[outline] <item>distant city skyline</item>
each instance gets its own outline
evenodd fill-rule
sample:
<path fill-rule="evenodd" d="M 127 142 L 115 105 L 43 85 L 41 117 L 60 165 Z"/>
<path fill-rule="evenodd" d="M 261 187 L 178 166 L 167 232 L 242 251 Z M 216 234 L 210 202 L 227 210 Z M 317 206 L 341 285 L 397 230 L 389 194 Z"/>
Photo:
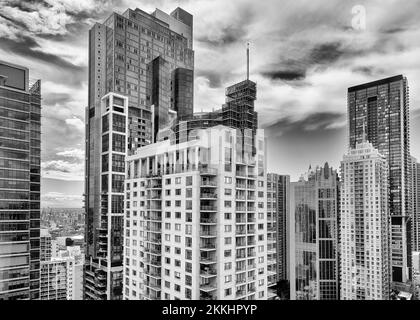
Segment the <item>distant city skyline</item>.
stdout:
<path fill-rule="evenodd" d="M 258 84 L 258 95 L 255 105 L 259 115 L 260 127 L 266 131 L 268 155 L 268 172 L 291 175 L 291 181 L 296 181 L 308 168 L 328 162 L 334 169 L 338 169 L 340 161 L 347 150 L 347 88 L 361 83 L 401 74 L 410 80 L 411 155 L 420 159 L 420 146 L 416 137 L 420 136 L 420 96 L 417 89 L 420 82 L 419 42 L 420 22 L 418 8 L 420 1 L 410 1 L 403 6 L 393 1 L 365 1 L 366 15 L 366 30 L 353 30 L 352 25 L 352 8 L 357 2 L 330 1 L 327 8 L 321 0 L 303 4 L 290 1 L 266 1 L 264 6 L 249 0 L 237 1 L 227 4 L 222 1 L 88 1 L 49 0 L 42 2 L 4 1 L 0 18 L 0 54 L 4 60 L 27 66 L 33 78 L 41 78 L 43 83 L 42 186 L 42 207 L 82 207 L 84 169 L 84 111 L 87 101 L 88 31 L 95 22 L 101 22 L 113 11 L 121 12 L 128 8 L 138 7 L 150 13 L 157 7 L 168 12 L 179 6 L 194 15 L 195 83 L 194 111 L 217 109 L 224 101 L 224 87 L 245 78 L 246 73 L 245 56 L 246 42 L 251 42 L 251 59 L 250 78 Z M 207 14 L 211 11 L 221 13 L 216 16 Z"/>

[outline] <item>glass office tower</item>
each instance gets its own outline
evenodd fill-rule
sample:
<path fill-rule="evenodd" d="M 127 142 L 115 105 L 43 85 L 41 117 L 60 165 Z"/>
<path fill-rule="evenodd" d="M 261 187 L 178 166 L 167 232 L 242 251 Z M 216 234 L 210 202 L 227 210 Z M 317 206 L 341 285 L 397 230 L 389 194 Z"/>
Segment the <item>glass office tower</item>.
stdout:
<path fill-rule="evenodd" d="M 39 299 L 40 259 L 40 112 L 41 89 L 39 80 L 29 86 L 29 72 L 27 68 L 6 62 L 0 61 L 0 300 L 29 299 Z"/>
<path fill-rule="evenodd" d="M 339 262 L 338 239 L 338 203 L 338 173 L 326 164 L 322 167 L 318 167 L 314 170 L 309 170 L 306 176 L 302 176 L 298 182 L 291 183 L 290 192 L 290 294 L 291 300 L 339 300 Z"/>
<path fill-rule="evenodd" d="M 361 143 L 364 138 L 364 132 L 366 127 L 367 139 L 379 153 L 385 156 L 389 165 L 389 207 L 391 218 L 390 232 L 391 236 L 391 260 L 393 288 L 403 290 L 409 290 L 408 286 L 411 276 L 411 194 L 409 189 L 411 184 L 409 126 L 409 90 L 406 78 L 402 74 L 349 88 L 348 95 L 349 148 L 355 148 L 357 143 Z"/>
<path fill-rule="evenodd" d="M 112 13 L 103 24 L 96 23 L 89 32 L 89 99 L 86 114 L 85 210 L 86 214 L 86 242 L 85 299 L 114 300 L 122 299 L 122 235 L 123 229 L 121 211 L 123 199 L 119 194 L 119 187 L 123 181 L 125 157 L 139 147 L 152 143 L 155 138 L 155 133 L 167 123 L 171 111 L 172 85 L 172 72 L 178 68 L 193 69 L 194 65 L 193 36 L 192 38 L 193 16 L 178 7 L 170 15 L 158 9 L 150 14 L 138 9 L 133 10 L 129 9 L 122 14 Z M 104 97 L 110 93 L 117 98 L 121 96 L 128 107 L 123 114 L 129 118 L 123 134 L 111 125 L 108 131 L 104 130 L 109 121 L 104 121 L 105 111 L 103 107 Z M 104 147 L 119 137 L 126 135 L 125 151 L 110 158 L 111 153 L 104 152 Z M 192 77 L 189 85 L 192 89 Z M 103 163 L 109 160 L 109 166 Z"/>

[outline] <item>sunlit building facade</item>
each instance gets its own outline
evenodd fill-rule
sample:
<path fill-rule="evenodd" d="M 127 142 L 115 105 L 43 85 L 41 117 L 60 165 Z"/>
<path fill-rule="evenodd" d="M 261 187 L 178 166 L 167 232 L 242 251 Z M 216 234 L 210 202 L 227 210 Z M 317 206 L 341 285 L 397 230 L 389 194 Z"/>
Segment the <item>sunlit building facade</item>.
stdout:
<path fill-rule="evenodd" d="M 267 299 L 267 243 L 266 182 L 264 139 L 260 132 L 255 138 L 257 147 L 253 155 L 250 139 L 249 146 L 244 149 L 242 131 L 222 126 L 199 130 L 188 141 L 178 144 L 171 140 L 166 140 L 138 149 L 135 155 L 129 156 L 126 185 L 124 275 L 124 299 L 168 300 L 172 299 L 195 300 L 216 300 Z"/>
<path fill-rule="evenodd" d="M 388 167 L 386 159 L 368 142 L 356 143 L 356 148 L 352 149 L 345 155 L 341 165 L 340 245 L 341 257 L 340 277 L 341 281 L 341 300 L 389 300 L 391 288 L 390 265 L 389 231 L 388 192 Z"/>

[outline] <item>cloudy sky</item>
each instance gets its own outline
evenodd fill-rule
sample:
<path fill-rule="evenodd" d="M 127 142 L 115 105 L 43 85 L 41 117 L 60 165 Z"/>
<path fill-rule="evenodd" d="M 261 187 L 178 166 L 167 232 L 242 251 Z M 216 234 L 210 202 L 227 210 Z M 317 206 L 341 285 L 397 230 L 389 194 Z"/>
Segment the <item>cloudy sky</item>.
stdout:
<path fill-rule="evenodd" d="M 420 158 L 420 0 L 405 1 L 387 0 L 352 1 L 334 0 L 233 0 L 187 0 L 179 1 L 151 0 L 36 0 L 30 1 L 0 0 L 0 59 L 27 66 L 33 79 L 41 78 L 43 95 L 42 176 L 42 207 L 80 207 L 83 190 L 84 128 L 84 109 L 87 103 L 88 31 L 94 22 L 101 22 L 113 11 L 120 12 L 138 7 L 150 13 L 157 7 L 169 13 L 179 5 L 194 15 L 195 85 L 195 111 L 218 108 L 224 101 L 224 87 L 245 78 L 246 41 L 251 43 L 251 80 L 257 81 L 258 97 L 256 108 L 259 113 L 260 126 L 265 129 L 268 140 L 268 166 L 270 171 L 290 175 L 295 180 L 311 165 L 322 165 L 326 160 L 336 168 L 346 149 L 346 87 L 402 73 L 408 77 L 410 89 L 411 127 L 411 147 L 413 156 Z M 366 13 L 365 28 L 355 28 L 352 22 L 355 17 L 351 8 L 360 4 L 364 6 Z"/>

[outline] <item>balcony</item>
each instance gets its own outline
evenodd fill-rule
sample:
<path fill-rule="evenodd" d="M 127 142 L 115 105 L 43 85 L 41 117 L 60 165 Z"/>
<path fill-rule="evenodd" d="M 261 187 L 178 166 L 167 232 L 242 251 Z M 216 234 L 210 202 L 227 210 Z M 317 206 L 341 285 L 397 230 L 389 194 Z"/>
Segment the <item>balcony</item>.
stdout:
<path fill-rule="evenodd" d="M 217 207 L 212 205 L 201 205 L 200 207 L 200 211 L 208 211 L 212 212 L 217 211 Z"/>
<path fill-rule="evenodd" d="M 205 269 L 200 270 L 200 276 L 201 276 L 205 278 L 209 278 L 216 277 L 217 275 L 217 273 L 216 269 L 205 267 L 207 268 L 203 268 Z"/>
<path fill-rule="evenodd" d="M 217 169 L 213 168 L 205 167 L 200 167 L 200 169 L 199 167 L 200 175 L 207 176 L 216 176 L 217 174 Z"/>
<path fill-rule="evenodd" d="M 245 296 L 246 295 L 246 291 L 244 290 L 237 290 L 236 293 L 236 297 L 237 299 Z"/>
<path fill-rule="evenodd" d="M 200 198 L 203 199 L 213 200 L 217 200 L 217 194 L 215 193 L 207 193 L 203 192 L 200 194 Z"/>
<path fill-rule="evenodd" d="M 150 282 L 146 282 L 145 285 L 149 287 L 150 288 L 151 288 L 156 291 L 161 291 L 161 285 L 157 283 L 149 281 Z"/>
<path fill-rule="evenodd" d="M 204 250 L 211 251 L 216 250 L 216 244 L 214 243 L 202 243 L 204 244 L 200 244 L 200 250 Z"/>
<path fill-rule="evenodd" d="M 148 248 L 147 249 L 146 247 L 145 252 L 155 255 L 159 255 L 160 257 L 161 253 L 161 250 L 154 249 Z"/>
<path fill-rule="evenodd" d="M 248 176 L 245 170 L 237 170 L 236 172 L 236 176 L 239 177 L 244 177 L 246 178 Z"/>
<path fill-rule="evenodd" d="M 216 256 L 201 256 L 200 259 L 200 263 L 205 264 L 212 264 L 216 263 Z"/>
<path fill-rule="evenodd" d="M 239 284 L 246 283 L 246 278 L 244 277 L 240 277 L 242 278 L 237 278 L 236 280 L 236 284 Z"/>
<path fill-rule="evenodd" d="M 150 259 L 148 260 L 146 259 L 145 263 L 149 263 L 151 265 L 160 267 L 161 265 L 161 261 L 157 259 Z"/>
<path fill-rule="evenodd" d="M 154 271 L 148 270 L 146 270 L 145 273 L 149 276 L 156 278 L 160 278 L 161 276 L 161 272 Z"/>
<path fill-rule="evenodd" d="M 148 183 L 146 186 L 146 188 L 153 189 L 160 189 L 162 188 L 162 184 L 160 183 Z"/>
<path fill-rule="evenodd" d="M 210 294 L 206 292 L 202 293 L 200 293 L 200 300 L 217 300 L 217 296 L 214 294 Z"/>
<path fill-rule="evenodd" d="M 244 241 L 240 241 L 242 242 L 236 242 L 236 247 L 245 247 L 246 246 L 246 242 Z M 242 240 L 244 239 L 242 238 L 241 238 Z"/>
<path fill-rule="evenodd" d="M 236 235 L 245 235 L 246 233 L 246 229 L 236 229 Z"/>
<path fill-rule="evenodd" d="M 218 221 L 214 218 L 200 218 L 200 223 L 203 224 L 216 224 L 217 222 Z"/>
<path fill-rule="evenodd" d="M 202 180 L 201 183 L 201 187 L 217 187 L 217 183 L 216 181 Z"/>
<path fill-rule="evenodd" d="M 200 284 L 200 291 L 209 292 L 216 290 L 217 288 L 216 284 L 210 283 L 202 283 L 204 284 Z"/>
<path fill-rule="evenodd" d="M 216 237 L 216 231 L 208 230 L 200 230 L 200 237 Z"/>
<path fill-rule="evenodd" d="M 245 224 L 246 222 L 246 218 L 236 218 L 236 223 L 239 224 Z"/>

